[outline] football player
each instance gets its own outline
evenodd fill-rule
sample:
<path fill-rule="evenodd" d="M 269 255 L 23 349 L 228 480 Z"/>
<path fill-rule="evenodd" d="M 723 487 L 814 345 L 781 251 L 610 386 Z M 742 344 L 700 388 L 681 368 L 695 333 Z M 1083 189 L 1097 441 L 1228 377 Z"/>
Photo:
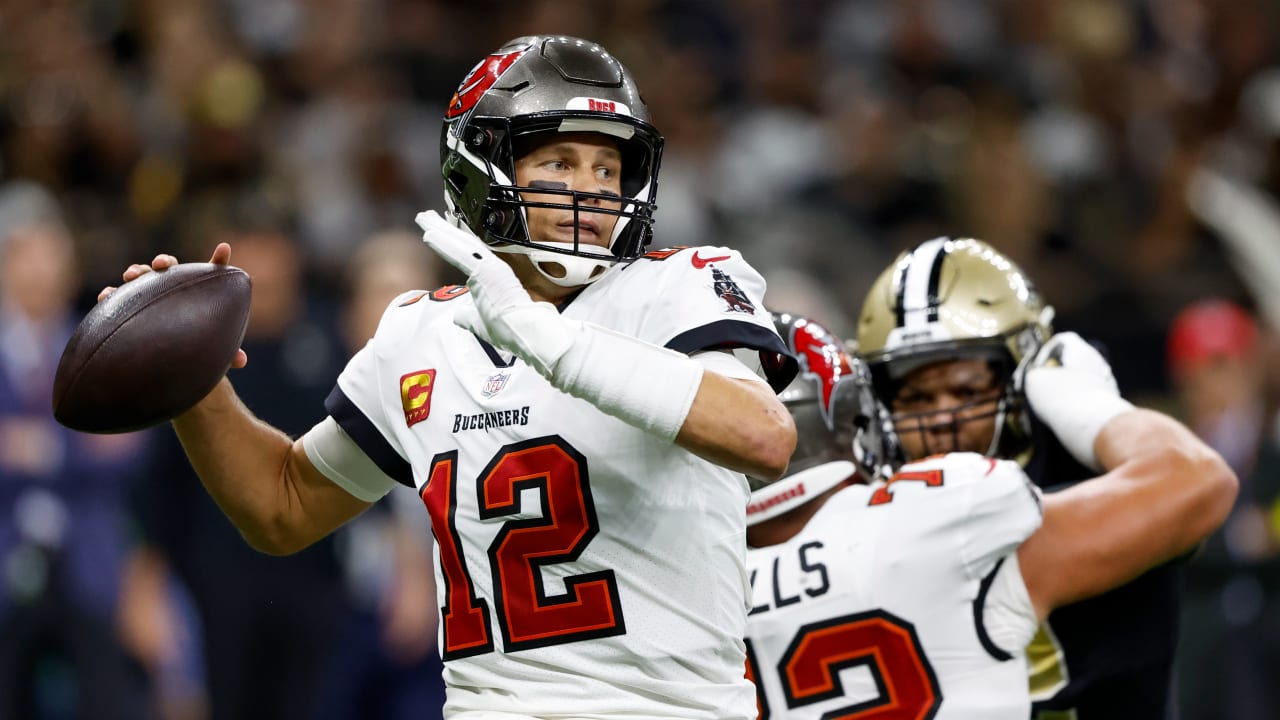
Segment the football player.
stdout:
<path fill-rule="evenodd" d="M 1122 578 L 1127 584 L 1103 595 L 1054 610 L 1028 649 L 1034 716 L 1045 719 L 1171 718 L 1170 683 L 1177 637 L 1180 564 L 1169 549 L 1189 550 L 1222 522 L 1236 491 L 1235 479 L 1218 456 L 1181 425 L 1162 414 L 1135 408 L 1121 397 L 1107 362 L 1092 346 L 1073 333 L 1052 334 L 1053 311 L 1019 267 L 986 243 L 971 239 L 936 238 L 905 252 L 881 274 L 866 296 L 859 318 L 859 341 L 879 399 L 892 411 L 891 426 L 900 444 L 902 462 L 942 452 L 967 451 L 1018 461 L 1037 485 L 1051 493 L 1094 476 L 1120 473 L 1163 478 L 1159 493 L 1181 493 L 1194 474 L 1217 492 L 1179 528 L 1178 542 L 1167 542 L 1165 523 L 1182 522 L 1157 495 L 1116 512 L 1104 501 L 1125 486 L 1115 483 L 1096 484 L 1097 516 L 1086 517 L 1095 545 L 1068 564 L 1019 553 L 1026 582 L 1063 583 L 1066 596 L 1080 598 L 1116 583 L 1097 580 Z"/>
<path fill-rule="evenodd" d="M 1098 455 L 1110 462 L 1128 442 L 1138 443 L 1141 460 L 1120 463 L 1105 475 L 1043 498 L 1017 463 L 968 452 L 939 455 L 903 465 L 887 480 L 855 485 L 859 477 L 876 479 L 896 452 L 891 424 L 871 392 L 868 372 L 860 359 L 845 354 L 839 341 L 810 320 L 780 314 L 778 327 L 800 360 L 802 373 L 780 396 L 796 418 L 801 438 L 785 479 L 754 491 L 748 509 L 748 570 L 753 593 L 748 625 L 748 673 L 758 685 L 760 718 L 907 718 L 1024 720 L 1030 710 L 1024 648 L 1051 609 L 1123 582 L 1147 565 L 1182 553 L 1224 516 L 1230 502 L 1233 476 L 1213 453 L 1195 445 L 1180 426 L 1135 412 L 1115 420 L 1098 441 Z M 1061 367 L 1032 368 L 1029 378 L 1061 371 Z"/>
<path fill-rule="evenodd" d="M 795 444 L 794 423 L 759 370 L 781 389 L 796 370 L 761 303 L 764 281 L 733 249 L 710 247 L 648 252 L 662 140 L 628 71 L 599 44 L 571 37 L 537 36 L 514 39 L 478 63 L 462 82 L 445 113 L 441 150 L 447 210 L 419 214 L 425 242 L 468 275 L 467 286 L 405 293 L 388 306 L 374 339 L 351 360 L 326 403 L 330 416 L 296 442 L 254 421 L 226 383 L 174 425 L 207 488 L 252 543 L 270 552 L 290 552 L 330 532 L 400 483 L 416 488 L 432 520 L 448 716 L 746 718 L 755 712 L 752 685 L 744 678 L 746 473 L 771 479 L 782 475 Z M 763 361 L 762 369 L 744 364 L 735 348 Z M 222 245 L 213 260 L 226 263 L 230 251 Z M 151 267 L 167 267 L 176 261 L 163 255 Z"/>

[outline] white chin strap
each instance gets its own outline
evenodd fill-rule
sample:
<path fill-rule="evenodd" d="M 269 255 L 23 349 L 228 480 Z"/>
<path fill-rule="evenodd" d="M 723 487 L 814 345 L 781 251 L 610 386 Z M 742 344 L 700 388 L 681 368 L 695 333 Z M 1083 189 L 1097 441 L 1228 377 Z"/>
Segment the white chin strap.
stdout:
<path fill-rule="evenodd" d="M 751 526 L 779 516 L 808 502 L 856 474 L 855 463 L 847 461 L 834 461 L 813 467 L 786 477 L 752 492 L 747 508 L 747 525 Z"/>
<path fill-rule="evenodd" d="M 589 284 L 603 276 L 605 271 L 617 263 L 617 258 L 603 248 L 598 248 L 601 252 L 599 259 L 577 256 L 519 245 L 504 245 L 490 248 L 495 252 L 504 253 L 524 254 L 528 256 L 536 270 L 551 282 L 562 287 L 578 287 Z M 573 243 L 546 242 L 541 244 L 553 247 L 561 247 L 570 252 L 575 248 Z M 556 264 L 565 271 L 561 278 L 550 273 L 544 265 Z M 586 247 L 579 245 L 579 251 L 584 251 Z"/>

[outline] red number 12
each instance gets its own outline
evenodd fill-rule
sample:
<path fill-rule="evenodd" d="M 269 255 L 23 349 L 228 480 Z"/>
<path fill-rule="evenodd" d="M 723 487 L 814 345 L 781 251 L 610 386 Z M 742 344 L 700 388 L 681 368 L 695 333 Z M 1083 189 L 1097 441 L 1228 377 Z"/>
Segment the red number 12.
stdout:
<path fill-rule="evenodd" d="M 497 618 L 507 652 L 624 634 L 625 626 L 616 578 L 612 569 L 564 577 L 565 593 L 548 596 L 539 575 L 542 566 L 575 561 L 599 531 L 585 458 L 556 435 L 504 446 L 480 474 L 476 482 L 480 519 L 493 519 L 521 512 L 520 491 L 532 488 L 541 493 L 542 517 L 505 521 L 488 549 Z M 442 612 L 445 661 L 495 650 L 490 628 L 490 601 L 477 596 L 456 527 L 458 488 L 457 451 L 436 455 L 421 497 L 430 515 L 439 550 L 446 600 Z"/>

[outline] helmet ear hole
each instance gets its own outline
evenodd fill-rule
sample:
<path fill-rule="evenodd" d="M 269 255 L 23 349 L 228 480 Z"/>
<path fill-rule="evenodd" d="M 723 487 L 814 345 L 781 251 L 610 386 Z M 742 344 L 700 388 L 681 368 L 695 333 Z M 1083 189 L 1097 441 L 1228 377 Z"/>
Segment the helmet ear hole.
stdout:
<path fill-rule="evenodd" d="M 468 136 L 465 142 L 475 154 L 482 155 L 487 154 L 495 142 L 495 134 L 486 128 L 472 126 L 468 131 Z"/>
<path fill-rule="evenodd" d="M 484 223 L 484 228 L 489 231 L 498 232 L 505 228 L 508 221 L 508 216 L 506 212 L 499 210 L 491 210 L 485 214 Z"/>
<path fill-rule="evenodd" d="M 456 170 L 448 172 L 445 177 L 445 181 L 452 196 L 460 198 L 465 196 L 465 190 L 468 183 L 468 179 L 466 175 Z"/>

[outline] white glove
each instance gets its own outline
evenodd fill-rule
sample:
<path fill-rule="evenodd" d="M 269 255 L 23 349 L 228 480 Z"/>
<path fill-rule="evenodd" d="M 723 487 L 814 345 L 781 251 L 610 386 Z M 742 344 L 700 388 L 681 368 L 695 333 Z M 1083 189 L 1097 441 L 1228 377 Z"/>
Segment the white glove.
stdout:
<path fill-rule="evenodd" d="M 516 354 L 544 377 L 550 378 L 557 362 L 574 342 L 575 323 L 564 318 L 551 303 L 533 301 L 509 265 L 497 256 L 474 234 L 451 223 L 434 211 L 418 213 L 415 221 L 424 231 L 423 240 L 444 259 L 468 275 L 467 285 L 474 300 L 475 312 L 462 311 L 455 316 L 454 323 L 473 332 L 494 346 Z"/>
<path fill-rule="evenodd" d="M 490 344 L 516 354 L 559 390 L 592 403 L 602 411 L 671 443 L 677 436 L 698 392 L 704 372 L 701 365 L 687 356 L 604 328 L 563 317 L 551 303 L 534 302 L 510 267 L 472 233 L 447 221 L 434 211 L 420 212 L 415 221 L 424 229 L 423 241 L 451 264 L 468 274 L 467 284 L 474 301 L 474 311 L 468 307 L 454 315 L 454 323 L 473 332 Z"/>
<path fill-rule="evenodd" d="M 481 240 L 468 230 L 459 227 L 447 220 L 435 211 L 419 212 L 414 221 L 424 230 L 423 240 L 439 255 L 453 266 L 470 276 L 480 263 L 489 259 L 497 259 L 490 249 Z"/>
<path fill-rule="evenodd" d="M 1133 405 L 1121 397 L 1110 366 L 1095 348 L 1074 332 L 1057 333 L 1042 347 L 1025 377 L 1025 394 L 1031 409 L 1054 433 L 1064 446 L 1078 462 L 1096 471 L 1102 471 L 1093 448 L 1098 434 L 1109 421 L 1118 415 L 1133 409 Z"/>

